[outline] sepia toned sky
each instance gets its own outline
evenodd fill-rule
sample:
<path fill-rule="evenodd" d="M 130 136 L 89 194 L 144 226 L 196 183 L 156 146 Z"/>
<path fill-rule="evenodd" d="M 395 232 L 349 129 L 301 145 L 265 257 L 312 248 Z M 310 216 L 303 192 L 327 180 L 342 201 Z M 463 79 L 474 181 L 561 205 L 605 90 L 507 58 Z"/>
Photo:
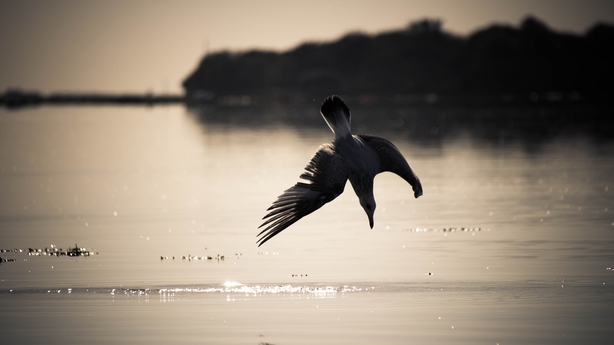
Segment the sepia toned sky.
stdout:
<path fill-rule="evenodd" d="M 516 25 L 527 15 L 534 15 L 555 30 L 581 34 L 598 21 L 614 23 L 614 0 L 442 0 L 426 1 L 374 0 L 282 1 L 272 0 L 250 1 L 226 0 L 221 1 L 99 0 L 80 1 L 68 0 L 35 1 L 31 0 L 1 0 L 0 5 L 0 93 L 9 88 L 51 92 L 55 91 L 146 92 L 181 92 L 181 81 L 195 69 L 204 54 L 222 50 L 240 51 L 254 48 L 276 50 L 286 50 L 306 41 L 320 42 L 334 40 L 351 31 L 374 33 L 402 28 L 410 22 L 427 17 L 441 19 L 446 30 L 463 36 L 493 23 Z"/>

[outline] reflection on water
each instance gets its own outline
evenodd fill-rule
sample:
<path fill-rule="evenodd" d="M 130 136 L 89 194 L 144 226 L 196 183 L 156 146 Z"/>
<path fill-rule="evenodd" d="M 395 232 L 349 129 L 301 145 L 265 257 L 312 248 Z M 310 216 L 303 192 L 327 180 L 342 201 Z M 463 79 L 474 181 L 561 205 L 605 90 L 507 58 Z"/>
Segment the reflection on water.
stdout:
<path fill-rule="evenodd" d="M 354 133 L 385 133 L 401 140 L 423 146 L 442 146 L 466 136 L 483 144 L 504 147 L 511 145 L 524 148 L 526 152 L 538 151 L 542 147 L 552 142 L 579 138 L 600 144 L 609 143 L 614 137 L 614 122 L 602 114 L 611 112 L 611 109 L 597 106 L 559 106 L 551 108 L 527 107 L 490 107 L 478 108 L 439 106 L 388 106 L 384 105 L 356 106 L 361 101 L 351 98 L 346 99 L 352 111 L 352 125 Z M 299 103 L 294 106 L 282 105 L 267 107 L 212 107 L 190 108 L 189 112 L 195 115 L 204 123 L 208 125 L 258 128 L 282 125 L 300 131 L 307 129 L 322 130 L 322 118 L 315 115 L 322 101 L 314 99 L 311 103 Z"/>
<path fill-rule="evenodd" d="M 309 215 L 260 248 L 255 245 L 258 224 L 267 207 L 284 190 L 293 185 L 320 144 L 333 138 L 318 112 L 319 100 L 315 106 L 298 109 L 209 108 L 187 111 L 182 108 L 44 108 L 0 113 L 0 248 L 70 248 L 77 243 L 99 255 L 74 257 L 2 252 L 0 257 L 16 261 L 0 263 L 0 308 L 8 327 L 3 327 L 3 338 L 37 341 L 62 328 L 69 334 L 87 331 L 86 341 L 100 343 L 142 341 L 164 342 L 246 343 L 371 342 L 404 343 L 408 340 L 425 343 L 453 341 L 463 343 L 578 343 L 579 338 L 600 344 L 611 338 L 613 288 L 614 238 L 614 145 L 599 132 L 611 124 L 572 121 L 538 135 L 545 125 L 537 122 L 535 132 L 524 131 L 530 118 L 517 116 L 511 125 L 475 115 L 479 110 L 432 111 L 354 107 L 353 130 L 382 136 L 394 141 L 421 179 L 426 194 L 416 201 L 409 185 L 395 175 L 384 172 L 375 179 L 374 193 L 378 206 L 372 231 L 354 193 L 345 193 L 315 213 Z M 46 338 L 52 343 L 66 342 L 68 338 L 59 334 Z M 185 257 L 226 258 L 222 260 L 181 260 Z M 382 114 L 374 120 L 365 120 L 374 111 Z M 468 115 L 452 122 L 448 119 L 464 112 Z M 331 298 L 316 299 L 319 290 Z M 513 111 L 507 110 L 505 119 L 513 119 Z"/>

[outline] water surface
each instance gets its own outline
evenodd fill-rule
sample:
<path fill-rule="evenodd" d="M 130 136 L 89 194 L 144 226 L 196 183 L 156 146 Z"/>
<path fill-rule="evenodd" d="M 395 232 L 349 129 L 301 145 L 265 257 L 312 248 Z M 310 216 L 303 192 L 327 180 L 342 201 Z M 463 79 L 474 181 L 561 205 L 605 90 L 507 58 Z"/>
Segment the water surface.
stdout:
<path fill-rule="evenodd" d="M 0 265 L 0 313 L 3 319 L 2 338 L 14 343 L 64 343 L 76 338 L 89 343 L 226 343 L 230 344 L 385 343 L 548 344 L 609 343 L 614 339 L 612 303 L 614 299 L 614 253 L 614 145 L 587 135 L 560 135 L 536 142 L 521 135 L 485 137 L 463 130 L 447 136 L 442 126 L 416 138 L 410 111 L 353 108 L 355 131 L 385 136 L 399 147 L 423 182 L 424 196 L 415 200 L 410 186 L 393 174 L 383 173 L 375 179 L 376 214 L 373 230 L 349 185 L 341 196 L 260 247 L 255 245 L 258 224 L 272 200 L 295 183 L 318 146 L 333 137 L 314 106 L 312 110 L 276 108 L 263 115 L 262 110 L 210 108 L 188 111 L 181 107 L 140 108 L 132 107 L 49 107 L 0 113 L 0 249 L 21 249 L 27 252 L 0 253 L 0 257 L 17 260 Z M 99 253 L 88 257 L 28 256 L 27 248 L 50 248 L 52 244 L 64 250 L 77 244 Z M 360 119 L 360 112 L 385 111 L 388 126 Z"/>

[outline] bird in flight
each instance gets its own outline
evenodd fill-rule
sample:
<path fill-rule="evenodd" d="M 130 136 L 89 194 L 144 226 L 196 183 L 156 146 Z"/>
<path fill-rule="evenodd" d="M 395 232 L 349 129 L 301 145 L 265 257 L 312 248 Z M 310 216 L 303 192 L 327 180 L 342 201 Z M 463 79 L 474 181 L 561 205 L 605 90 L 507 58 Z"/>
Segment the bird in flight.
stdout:
<path fill-rule="evenodd" d="M 376 206 L 373 194 L 373 180 L 376 175 L 385 171 L 393 172 L 408 182 L 412 187 L 416 199 L 424 193 L 420 181 L 398 149 L 389 141 L 380 137 L 362 134 L 352 135 L 350 129 L 350 110 L 338 96 L 331 96 L 325 99 L 321 107 L 321 114 L 335 136 L 333 142 L 322 144 L 300 176 L 305 182 L 300 182 L 285 191 L 277 199 L 267 211 L 270 211 L 263 218 L 263 223 L 258 229 L 265 227 L 258 235 L 257 245 L 260 246 L 305 216 L 315 211 L 342 194 L 348 178 L 369 220 L 369 224 L 372 229 L 374 222 L 373 217 Z"/>

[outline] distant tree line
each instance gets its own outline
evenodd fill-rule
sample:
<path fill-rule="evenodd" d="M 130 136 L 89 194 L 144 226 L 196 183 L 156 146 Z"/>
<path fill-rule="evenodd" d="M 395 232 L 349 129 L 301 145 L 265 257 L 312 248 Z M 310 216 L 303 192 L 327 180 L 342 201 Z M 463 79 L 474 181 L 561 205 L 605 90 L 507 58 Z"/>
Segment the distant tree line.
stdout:
<path fill-rule="evenodd" d="M 351 33 L 334 42 L 322 43 L 305 43 L 289 51 L 277 52 L 254 50 L 243 52 L 220 52 L 208 54 L 203 58 L 198 67 L 183 83 L 187 96 L 208 93 L 223 95 L 316 94 L 375 95 L 425 93 L 460 94 L 499 92 L 612 92 L 614 77 L 614 25 L 596 24 L 583 35 L 555 32 L 534 17 L 527 17 L 518 28 L 502 25 L 494 25 L 478 31 L 464 38 L 444 31 L 440 21 L 428 19 L 409 24 L 405 29 L 372 35 L 361 33 Z"/>

